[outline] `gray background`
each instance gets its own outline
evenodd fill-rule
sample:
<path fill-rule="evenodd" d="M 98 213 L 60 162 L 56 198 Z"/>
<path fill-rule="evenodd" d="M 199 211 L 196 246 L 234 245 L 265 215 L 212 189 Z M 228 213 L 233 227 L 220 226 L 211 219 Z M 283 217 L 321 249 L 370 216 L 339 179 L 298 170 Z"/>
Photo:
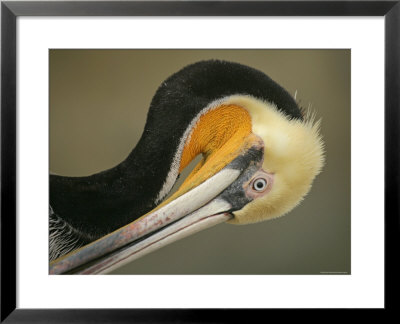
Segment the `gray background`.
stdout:
<path fill-rule="evenodd" d="M 149 104 L 159 84 L 170 75 L 186 65 L 200 60 L 214 58 L 239 62 L 261 70 L 284 87 L 293 95 L 297 89 L 297 100 L 304 106 L 311 105 L 322 119 L 322 132 L 326 148 L 326 164 L 322 172 L 316 179 L 312 189 L 304 201 L 286 216 L 267 222 L 241 226 L 222 224 L 174 243 L 114 271 L 117 274 L 314 274 L 338 272 L 350 274 L 350 50 L 50 50 L 50 172 L 63 175 L 76 176 L 88 175 L 112 167 L 124 159 L 136 143 L 142 133 Z"/>

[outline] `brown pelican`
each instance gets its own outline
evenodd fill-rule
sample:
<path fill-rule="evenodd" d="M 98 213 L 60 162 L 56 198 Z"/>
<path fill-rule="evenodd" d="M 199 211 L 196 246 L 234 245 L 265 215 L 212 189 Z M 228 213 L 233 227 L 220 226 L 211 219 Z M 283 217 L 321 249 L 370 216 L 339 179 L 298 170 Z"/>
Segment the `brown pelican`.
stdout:
<path fill-rule="evenodd" d="M 218 223 L 246 224 L 279 217 L 293 209 L 309 191 L 313 180 L 323 166 L 323 145 L 319 131 L 319 122 L 315 122 L 312 114 L 301 109 L 288 92 L 262 72 L 240 64 L 215 60 L 210 60 L 189 65 L 171 76 L 162 83 L 151 102 L 144 131 L 137 145 L 124 160 L 113 168 L 86 177 L 69 177 L 50 175 L 50 273 L 105 273 L 171 242 Z M 172 188 L 182 170 L 198 155 L 202 155 L 202 159 L 177 191 L 169 199 L 164 199 Z"/>

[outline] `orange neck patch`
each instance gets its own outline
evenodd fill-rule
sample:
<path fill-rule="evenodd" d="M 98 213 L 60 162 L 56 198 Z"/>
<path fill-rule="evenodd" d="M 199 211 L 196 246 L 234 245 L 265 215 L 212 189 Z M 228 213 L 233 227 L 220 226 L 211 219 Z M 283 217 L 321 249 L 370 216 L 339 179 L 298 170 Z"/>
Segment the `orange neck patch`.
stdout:
<path fill-rule="evenodd" d="M 252 126 L 250 114 L 245 109 L 235 105 L 221 105 L 200 117 L 193 130 L 184 147 L 181 157 L 179 172 L 183 170 L 197 155 L 202 154 L 203 158 L 197 165 L 174 194 L 156 207 L 153 211 L 158 209 L 174 200 L 211 177 L 221 170 L 238 156 L 260 141 L 260 138 L 252 133 Z"/>
<path fill-rule="evenodd" d="M 201 116 L 184 147 L 181 158 L 179 173 L 199 154 L 203 154 L 203 160 L 200 165 L 196 168 L 200 167 L 219 150 L 224 147 L 223 151 L 234 152 L 243 144 L 242 139 L 248 136 L 252 130 L 251 118 L 248 112 L 244 108 L 234 105 L 222 105 Z M 227 161 L 222 161 L 221 165 L 225 166 Z"/>

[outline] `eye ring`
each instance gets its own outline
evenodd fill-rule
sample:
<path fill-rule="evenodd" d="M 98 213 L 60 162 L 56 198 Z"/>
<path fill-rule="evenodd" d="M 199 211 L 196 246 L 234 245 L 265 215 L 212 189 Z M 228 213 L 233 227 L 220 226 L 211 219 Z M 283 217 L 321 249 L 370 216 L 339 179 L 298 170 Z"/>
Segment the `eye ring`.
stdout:
<path fill-rule="evenodd" d="M 264 191 L 267 187 L 268 183 L 266 179 L 264 178 L 259 178 L 255 179 L 252 186 L 255 191 L 260 192 Z"/>

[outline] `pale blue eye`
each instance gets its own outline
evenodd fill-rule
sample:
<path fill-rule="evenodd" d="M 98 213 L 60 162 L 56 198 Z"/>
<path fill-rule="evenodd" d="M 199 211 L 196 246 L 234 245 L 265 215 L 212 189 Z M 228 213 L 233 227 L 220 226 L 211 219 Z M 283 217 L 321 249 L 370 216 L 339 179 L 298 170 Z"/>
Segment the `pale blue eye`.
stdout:
<path fill-rule="evenodd" d="M 253 183 L 253 189 L 257 191 L 261 191 L 265 190 L 265 189 L 267 185 L 267 181 L 263 178 L 258 178 L 260 179 L 256 179 Z"/>

